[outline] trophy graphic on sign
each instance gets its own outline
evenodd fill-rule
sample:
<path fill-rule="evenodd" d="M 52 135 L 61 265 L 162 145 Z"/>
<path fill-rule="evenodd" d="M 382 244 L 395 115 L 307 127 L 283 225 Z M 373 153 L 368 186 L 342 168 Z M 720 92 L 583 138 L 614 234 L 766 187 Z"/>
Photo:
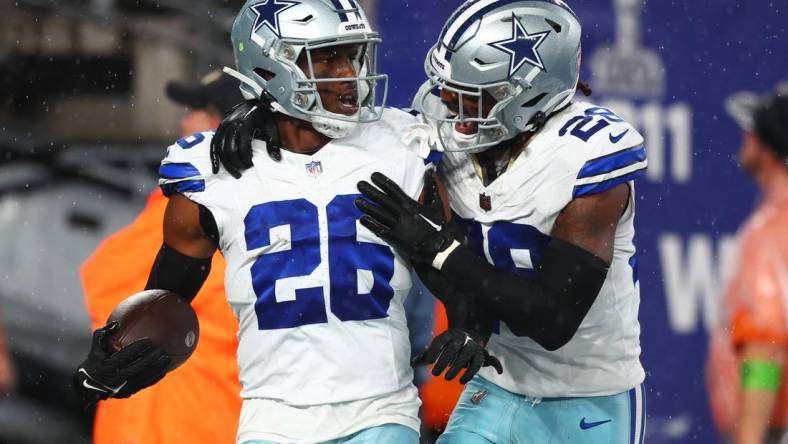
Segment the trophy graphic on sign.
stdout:
<path fill-rule="evenodd" d="M 590 57 L 590 64 L 592 76 L 592 84 L 594 88 L 602 92 L 645 98 L 660 98 L 665 92 L 665 76 L 664 65 L 657 52 L 642 46 L 640 41 L 642 0 L 614 0 L 616 12 L 616 41 L 614 46 L 604 47 L 598 47 Z"/>

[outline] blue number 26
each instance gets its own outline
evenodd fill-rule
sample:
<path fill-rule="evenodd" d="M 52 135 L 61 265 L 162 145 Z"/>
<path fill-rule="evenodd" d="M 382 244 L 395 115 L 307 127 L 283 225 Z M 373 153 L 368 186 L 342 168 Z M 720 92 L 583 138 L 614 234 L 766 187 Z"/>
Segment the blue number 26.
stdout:
<path fill-rule="evenodd" d="M 305 199 L 270 202 L 253 206 L 244 219 L 247 250 L 253 250 L 270 246 L 272 229 L 279 227 L 290 232 L 290 249 L 259 254 L 251 268 L 252 283 L 257 299 L 255 306 L 259 330 L 281 329 L 328 322 L 323 286 L 319 277 L 314 281 L 314 287 L 304 283 L 304 288 L 296 288 L 294 300 L 277 301 L 276 292 L 277 282 L 289 278 L 307 278 L 321 265 L 321 238 L 327 247 L 330 311 L 342 321 L 365 320 L 385 318 L 394 292 L 389 283 L 394 273 L 394 255 L 387 246 L 357 240 L 357 221 L 362 215 L 352 202 L 358 195 L 336 196 L 325 208 L 327 217 L 327 232 L 321 237 L 318 207 Z"/>

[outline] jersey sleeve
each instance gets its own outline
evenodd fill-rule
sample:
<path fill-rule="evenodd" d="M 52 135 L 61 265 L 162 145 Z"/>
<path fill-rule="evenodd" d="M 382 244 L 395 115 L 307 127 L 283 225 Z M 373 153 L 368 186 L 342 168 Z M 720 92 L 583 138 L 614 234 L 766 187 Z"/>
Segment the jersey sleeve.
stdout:
<path fill-rule="evenodd" d="M 167 149 L 167 154 L 161 163 L 159 170 L 159 185 L 166 196 L 170 196 L 177 193 L 183 194 L 192 200 L 199 201 L 199 194 L 206 190 L 206 184 L 213 178 L 210 154 L 210 142 L 214 132 L 199 132 L 181 139 Z"/>
<path fill-rule="evenodd" d="M 586 158 L 580 168 L 575 179 L 572 195 L 575 198 L 603 192 L 623 183 L 631 181 L 643 175 L 647 167 L 647 156 L 643 137 L 630 124 L 616 116 L 617 121 L 611 122 L 607 120 L 599 122 L 609 122 L 608 126 L 597 132 L 587 141 L 591 146 Z"/>

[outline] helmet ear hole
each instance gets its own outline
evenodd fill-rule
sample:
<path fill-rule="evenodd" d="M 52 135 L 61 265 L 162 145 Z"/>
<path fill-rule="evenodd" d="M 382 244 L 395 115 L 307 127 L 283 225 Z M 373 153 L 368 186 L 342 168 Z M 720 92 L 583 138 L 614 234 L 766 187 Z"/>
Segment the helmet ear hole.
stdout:
<path fill-rule="evenodd" d="M 272 80 L 276 77 L 276 74 L 272 72 L 259 67 L 258 67 L 254 69 L 254 72 L 259 76 L 265 80 L 270 82 Z"/>
<path fill-rule="evenodd" d="M 276 77 L 275 73 L 265 69 L 258 67 L 253 69 L 254 74 L 264 81 L 268 85 Z M 278 101 L 268 89 L 268 87 L 263 87 L 259 99 L 272 103 Z"/>
<path fill-rule="evenodd" d="M 553 28 L 555 32 L 560 34 L 562 31 L 562 26 L 558 23 L 545 17 L 545 21 Z"/>
<path fill-rule="evenodd" d="M 536 96 L 522 105 L 523 108 L 532 107 L 539 103 L 543 98 L 547 96 L 547 93 L 543 93 Z"/>

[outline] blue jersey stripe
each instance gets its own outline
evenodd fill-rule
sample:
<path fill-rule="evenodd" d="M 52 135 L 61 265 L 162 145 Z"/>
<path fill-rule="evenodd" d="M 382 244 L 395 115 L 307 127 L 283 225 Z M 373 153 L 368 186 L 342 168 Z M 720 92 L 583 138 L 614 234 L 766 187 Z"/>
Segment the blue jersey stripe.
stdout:
<path fill-rule="evenodd" d="M 637 283 L 639 279 L 638 268 L 637 255 L 632 255 L 634 256 L 631 256 L 628 262 L 632 270 L 633 274 L 633 284 Z"/>
<path fill-rule="evenodd" d="M 595 183 L 575 186 L 573 192 L 573 198 L 581 197 L 587 195 L 599 193 L 606 191 L 620 184 L 625 183 L 643 175 L 645 171 L 645 167 L 640 169 L 618 177 Z"/>
<path fill-rule="evenodd" d="M 197 192 L 203 192 L 205 189 L 205 180 L 185 180 L 183 181 L 175 182 L 159 185 L 162 191 L 165 196 L 169 197 L 176 193 Z"/>
<path fill-rule="evenodd" d="M 580 179 L 608 173 L 631 165 L 642 161 L 646 159 L 646 153 L 644 145 L 634 147 L 623 150 L 595 159 L 587 161 L 578 174 L 577 178 Z"/>
<path fill-rule="evenodd" d="M 426 159 L 424 159 L 424 164 L 427 165 L 431 164 L 437 167 L 440 163 L 442 159 L 443 154 L 444 153 L 436 150 L 432 150 Z"/>
<path fill-rule="evenodd" d="M 161 165 L 159 171 L 159 177 L 165 179 L 176 180 L 189 178 L 200 177 L 201 175 L 198 169 L 189 163 L 167 163 Z"/>

